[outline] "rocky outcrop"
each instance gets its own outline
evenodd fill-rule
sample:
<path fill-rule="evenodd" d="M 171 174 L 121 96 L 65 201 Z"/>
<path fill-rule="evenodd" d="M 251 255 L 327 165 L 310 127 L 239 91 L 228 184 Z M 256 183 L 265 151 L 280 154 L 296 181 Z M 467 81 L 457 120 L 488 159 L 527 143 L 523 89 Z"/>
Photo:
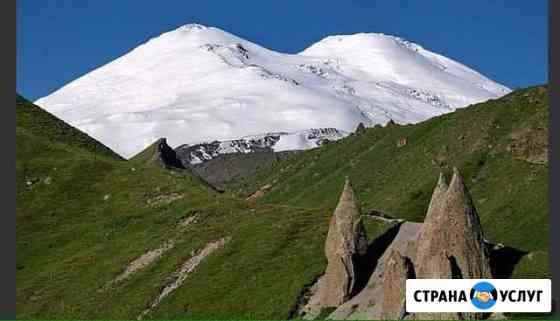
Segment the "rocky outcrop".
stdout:
<path fill-rule="evenodd" d="M 438 181 L 432 195 L 424 222 L 425 223 L 438 222 L 440 217 L 434 217 L 434 215 L 443 213 L 441 212 L 443 211 L 434 209 L 441 207 L 447 191 L 449 187 L 446 180 L 445 176 L 441 173 L 440 173 Z"/>
<path fill-rule="evenodd" d="M 356 134 L 359 135 L 365 133 L 366 129 L 366 128 L 363 122 L 360 122 L 357 127 L 355 131 Z"/>
<path fill-rule="evenodd" d="M 185 169 L 185 168 L 177 156 L 175 150 L 170 147 L 167 143 L 165 138 L 159 138 L 154 144 L 154 152 L 150 160 L 150 162 L 169 169 Z"/>
<path fill-rule="evenodd" d="M 293 149 L 298 149 L 305 145 L 309 148 L 320 147 L 328 141 L 332 142 L 346 137 L 349 133 L 335 128 L 310 128 L 312 129 L 294 132 L 273 132 L 242 137 L 238 139 L 207 142 L 190 145 L 186 144 L 179 146 L 175 149 L 179 158 L 185 166 L 196 165 L 200 165 L 217 158 L 221 155 L 229 155 L 236 154 L 240 155 L 255 154 L 274 154 L 276 146 L 281 140 L 297 141 L 306 143 Z"/>
<path fill-rule="evenodd" d="M 220 192 L 224 191 L 218 186 L 214 186 L 206 180 L 189 166 L 184 166 L 179 158 L 176 151 L 167 144 L 166 138 L 160 138 L 141 152 L 130 159 L 130 162 L 144 165 L 161 167 L 170 171 L 174 174 L 181 175 L 190 175 L 202 184 L 215 191 Z M 176 199 L 176 195 L 168 195 L 166 196 L 162 196 L 162 200 L 167 201 L 165 200 Z M 160 200 L 154 198 L 157 204 Z M 155 205 L 152 201 L 150 205 Z M 137 170 L 134 167 L 133 170 Z"/>
<path fill-rule="evenodd" d="M 394 127 L 399 126 L 393 119 L 389 119 L 389 120 L 386 124 L 387 127 Z"/>
<path fill-rule="evenodd" d="M 385 276 L 389 271 L 389 263 L 390 257 L 393 252 L 397 252 L 413 261 L 415 256 L 414 250 L 416 250 L 415 241 L 421 227 L 421 223 L 405 222 L 396 227 L 398 230 L 396 235 L 388 247 L 384 250 L 382 255 L 375 267 L 375 269 L 368 282 L 365 288 L 348 301 L 338 307 L 328 318 L 338 320 L 347 319 L 370 320 L 377 320 L 385 318 L 383 308 L 384 289 L 383 284 Z"/>
<path fill-rule="evenodd" d="M 402 256 L 400 252 L 396 250 L 393 250 L 390 255 L 386 264 L 382 285 L 383 289 L 382 309 L 384 319 L 389 320 L 398 320 L 403 319 L 406 315 L 405 300 L 406 302 L 406 280 L 409 278 L 415 278 L 414 268 L 409 258 Z"/>
<path fill-rule="evenodd" d="M 492 277 L 488 250 L 484 240 L 483 232 L 478 215 L 468 190 L 458 170 L 454 168 L 451 182 L 448 187 L 442 175 L 433 193 L 424 224 L 419 234 L 417 245 L 417 255 L 415 263 L 417 278 L 463 278 L 484 279 Z M 474 313 L 447 313 L 443 314 L 435 313 L 422 313 L 416 317 L 423 320 L 434 319 L 478 319 L 482 315 Z"/>
<path fill-rule="evenodd" d="M 418 245 L 416 262 L 418 278 L 449 278 L 450 268 L 453 272 L 453 277 L 462 278 L 491 278 L 491 272 L 488 251 L 484 242 L 484 236 L 480 221 L 469 192 L 458 171 L 455 167 L 453 177 L 448 187 L 445 183 L 445 179 L 441 177 L 434 191 L 424 223 L 418 238 Z"/>
<path fill-rule="evenodd" d="M 360 210 L 358 201 L 349 180 L 347 179 L 338 203 L 331 220 L 326 242 L 325 247 L 325 253 L 328 263 L 320 293 L 321 302 L 323 306 L 337 306 L 348 300 L 355 289 L 355 286 L 359 271 L 358 270 L 360 258 L 366 254 L 368 244 L 367 239 L 361 218 Z"/>
<path fill-rule="evenodd" d="M 405 222 L 400 225 L 397 235 L 385 250 L 377 263 L 371 262 L 375 267 L 366 287 L 346 302 L 340 305 L 328 318 L 333 319 L 415 319 L 419 320 L 440 319 L 479 319 L 485 316 L 479 313 L 429 313 L 407 314 L 405 304 L 406 278 L 492 278 L 488 249 L 478 215 L 468 190 L 459 172 L 455 167 L 452 180 L 448 185 L 444 176 L 440 176 L 432 195 L 425 219 L 423 224 Z"/>

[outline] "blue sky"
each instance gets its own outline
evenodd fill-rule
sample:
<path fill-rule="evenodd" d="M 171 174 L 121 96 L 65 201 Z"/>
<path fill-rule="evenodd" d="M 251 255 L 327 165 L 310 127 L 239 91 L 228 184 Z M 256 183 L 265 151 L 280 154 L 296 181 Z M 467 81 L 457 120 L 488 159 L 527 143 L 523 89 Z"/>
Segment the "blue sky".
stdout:
<path fill-rule="evenodd" d="M 117 0 L 17 0 L 17 91 L 33 101 L 50 93 L 80 76 L 124 54 L 150 38 L 188 23 L 195 22 L 220 28 L 271 49 L 288 53 L 296 53 L 328 35 L 364 32 L 379 32 L 399 36 L 419 44 L 428 49 L 456 60 L 509 87 L 523 87 L 548 82 L 548 2 L 544 0 L 519 1 L 489 0 L 452 1 L 446 0 L 407 1 L 339 0 L 229 1 L 221 0 L 189 1 Z"/>

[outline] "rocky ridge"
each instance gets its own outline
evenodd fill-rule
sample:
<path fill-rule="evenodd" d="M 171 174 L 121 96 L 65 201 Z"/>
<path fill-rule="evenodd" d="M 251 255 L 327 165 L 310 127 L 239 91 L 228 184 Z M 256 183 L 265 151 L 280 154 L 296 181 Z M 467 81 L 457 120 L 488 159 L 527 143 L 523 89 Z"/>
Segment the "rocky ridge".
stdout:
<path fill-rule="evenodd" d="M 325 252 L 328 262 L 324 278 L 325 280 L 323 287 L 318 291 L 324 305 L 331 306 L 337 306 L 347 301 L 355 290 L 356 282 L 358 278 L 360 259 L 366 254 L 368 243 L 362 221 L 358 202 L 349 180 L 346 180 L 344 188 L 340 198 L 339 203 L 332 216 L 325 246 Z"/>
<path fill-rule="evenodd" d="M 228 140 L 218 140 L 196 144 L 184 144 L 174 148 L 184 166 L 202 164 L 218 157 L 221 155 L 234 154 L 265 153 L 280 152 L 288 150 L 304 150 L 319 147 L 331 141 L 335 141 L 345 137 L 350 133 L 334 128 L 315 128 L 296 132 L 277 132 L 267 133 L 259 135 L 245 136 L 238 139 Z"/>
<path fill-rule="evenodd" d="M 439 314 L 433 313 L 411 314 L 406 312 L 404 295 L 406 280 L 412 278 L 492 278 L 489 247 L 485 240 L 483 230 L 475 207 L 469 192 L 457 168 L 454 168 L 452 181 L 448 184 L 442 174 L 434 189 L 424 223 L 399 222 L 397 226 L 398 232 L 377 262 L 369 262 L 366 255 L 368 248 L 361 226 L 361 215 L 357 198 L 348 180 L 346 182 L 337 207 L 332 218 L 325 246 L 325 253 L 328 263 L 325 273 L 317 283 L 317 290 L 308 302 L 308 307 L 301 310 L 315 312 L 304 318 L 316 318 L 318 311 L 328 307 L 336 307 L 335 311 L 330 314 L 329 319 L 386 319 L 390 320 L 407 319 L 425 320 L 432 319 L 479 319 L 488 316 L 477 313 L 455 313 Z M 366 286 L 362 289 L 354 288 L 356 277 L 365 272 L 359 268 L 365 266 L 356 264 L 357 259 L 367 260 L 364 264 L 376 264 Z"/>

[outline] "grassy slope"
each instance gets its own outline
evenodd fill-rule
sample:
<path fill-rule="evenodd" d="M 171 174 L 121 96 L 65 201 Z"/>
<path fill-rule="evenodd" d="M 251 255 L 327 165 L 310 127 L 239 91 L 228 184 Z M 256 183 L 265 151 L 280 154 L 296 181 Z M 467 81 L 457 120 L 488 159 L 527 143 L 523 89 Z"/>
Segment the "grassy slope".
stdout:
<path fill-rule="evenodd" d="M 130 257 L 142 252 L 148 247 L 153 246 L 183 213 L 164 207 L 156 209 L 146 206 L 146 200 L 155 195 L 173 191 L 183 193 L 192 200 L 191 207 L 209 196 L 206 188 L 193 184 L 189 177 L 176 177 L 154 168 L 139 168 L 135 170 L 104 146 L 23 99 L 18 99 L 16 110 L 17 114 L 16 184 L 17 188 L 17 290 L 18 315 L 24 316 L 77 316 L 72 314 L 73 309 L 82 309 L 89 302 L 96 299 L 94 286 L 116 272 Z"/>
<path fill-rule="evenodd" d="M 17 104 L 17 318 L 89 318 L 134 319 L 159 292 L 170 274 L 195 251 L 211 241 L 230 235 L 233 239 L 222 249 L 209 256 L 178 290 L 165 299 L 149 318 L 243 318 L 280 319 L 287 316 L 302 289 L 325 270 L 323 246 L 330 216 L 346 175 L 350 175 L 366 209 L 380 209 L 405 218 L 420 220 L 439 170 L 431 161 L 436 153 L 447 166 L 459 165 L 465 173 L 490 238 L 527 250 L 542 250 L 541 254 L 522 260 L 519 275 L 543 275 L 534 265 L 545 260 L 547 203 L 546 196 L 547 166 L 528 163 L 522 159 L 541 150 L 540 142 L 546 135 L 546 95 L 534 89 L 503 98 L 512 106 L 505 107 L 503 101 L 486 103 L 418 125 L 383 129 L 370 129 L 362 136 L 355 136 L 317 150 L 307 152 L 275 167 L 279 174 L 263 173 L 246 183 L 241 190 L 247 192 L 267 181 L 276 180 L 275 189 L 258 204 L 248 204 L 225 194 L 216 193 L 192 177 L 122 160 L 105 147 L 23 100 Z M 148 250 L 157 247 L 170 238 L 176 239 L 176 246 L 159 261 L 104 294 L 97 291 L 120 273 L 126 264 Z M 520 132 L 518 140 L 528 137 L 527 142 L 519 145 L 531 147 L 509 153 L 504 149 L 510 132 Z M 173 202 L 150 206 L 147 201 L 175 193 L 184 196 Z M 371 239 L 389 227 L 369 220 L 365 224 Z M 179 220 L 197 214 L 197 221 L 186 231 L 176 227 Z M 410 140 L 407 146 L 395 149 L 395 141 L 404 135 Z M 467 138 L 455 139 L 462 130 Z M 535 98 L 541 101 L 533 107 Z"/>
<path fill-rule="evenodd" d="M 38 151 L 44 152 L 48 142 L 53 143 L 59 143 L 57 146 L 62 149 L 74 148 L 86 150 L 95 155 L 103 156 L 115 159 L 123 159 L 107 147 L 103 145 L 79 130 L 61 121 L 51 114 L 44 111 L 18 94 L 16 98 L 17 118 L 17 133 L 28 136 L 33 135 L 43 139 L 37 139 L 36 143 L 44 139 Z M 28 148 L 32 149 L 33 146 L 24 145 L 18 141 L 17 147 L 18 149 Z M 30 152 L 25 151 L 21 152 L 27 156 L 34 154 Z M 55 150 L 52 147 L 49 151 Z M 68 148 L 62 148 L 63 146 Z"/>
<path fill-rule="evenodd" d="M 450 174 L 453 165 L 461 169 L 472 194 L 488 238 L 527 251 L 548 251 L 548 164 L 536 164 L 533 159 L 546 159 L 548 144 L 548 104 L 546 87 L 534 87 L 512 93 L 502 98 L 482 103 L 415 125 L 370 128 L 363 135 L 355 135 L 321 148 L 305 152 L 232 186 L 239 193 L 245 195 L 270 182 L 275 187 L 259 202 L 270 204 L 280 203 L 329 211 L 334 208 L 345 176 L 350 177 L 365 209 L 381 210 L 394 216 L 421 222 L 440 171 Z M 406 137 L 408 144 L 397 148 L 397 140 Z M 540 261 L 546 260 L 546 255 L 538 255 Z"/>
<path fill-rule="evenodd" d="M 281 160 L 291 157 L 298 152 L 289 151 L 276 153 L 270 152 L 263 152 L 243 154 L 223 154 L 209 161 L 192 166 L 193 170 L 211 184 L 218 187 L 223 188 L 230 182 L 238 180 L 242 177 L 247 177 L 252 175 L 261 168 L 267 168 Z"/>
<path fill-rule="evenodd" d="M 97 142 L 21 98 L 17 104 L 17 310 L 18 318 L 89 319 L 97 318 L 134 319 L 159 292 L 171 273 L 190 257 L 192 251 L 202 247 L 207 243 L 230 235 L 233 239 L 222 249 L 209 256 L 178 290 L 165 299 L 149 318 L 246 318 L 277 319 L 286 318 L 302 289 L 324 270 L 326 261 L 322 250 L 330 216 L 329 212 L 276 205 L 252 205 L 215 192 L 193 177 L 123 160 Z M 176 246 L 156 263 L 106 292 L 97 291 L 121 272 L 127 263 L 149 250 L 157 247 L 170 238 L 176 239 Z M 180 194 L 184 197 L 167 204 L 149 205 L 147 201 L 173 193 Z M 197 215 L 197 221 L 185 231 L 177 227 L 179 220 L 191 215 Z M 371 237 L 382 232 L 386 226 L 370 223 Z"/>

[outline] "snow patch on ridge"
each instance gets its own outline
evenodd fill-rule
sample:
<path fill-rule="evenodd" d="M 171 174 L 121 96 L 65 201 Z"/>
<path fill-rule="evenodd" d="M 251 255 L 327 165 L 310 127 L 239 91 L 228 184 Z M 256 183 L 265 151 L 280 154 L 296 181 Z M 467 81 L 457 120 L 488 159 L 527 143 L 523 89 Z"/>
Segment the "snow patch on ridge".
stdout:
<path fill-rule="evenodd" d="M 182 160 L 192 165 L 196 165 L 210 160 L 224 154 L 240 153 L 245 154 L 259 152 L 277 152 L 293 150 L 305 150 L 319 147 L 329 141 L 336 141 L 349 135 L 349 132 L 342 131 L 334 128 L 319 128 L 290 133 L 284 132 L 270 133 L 246 136 L 239 139 L 209 142 L 192 145 L 182 145 L 176 148 L 177 153 Z"/>

